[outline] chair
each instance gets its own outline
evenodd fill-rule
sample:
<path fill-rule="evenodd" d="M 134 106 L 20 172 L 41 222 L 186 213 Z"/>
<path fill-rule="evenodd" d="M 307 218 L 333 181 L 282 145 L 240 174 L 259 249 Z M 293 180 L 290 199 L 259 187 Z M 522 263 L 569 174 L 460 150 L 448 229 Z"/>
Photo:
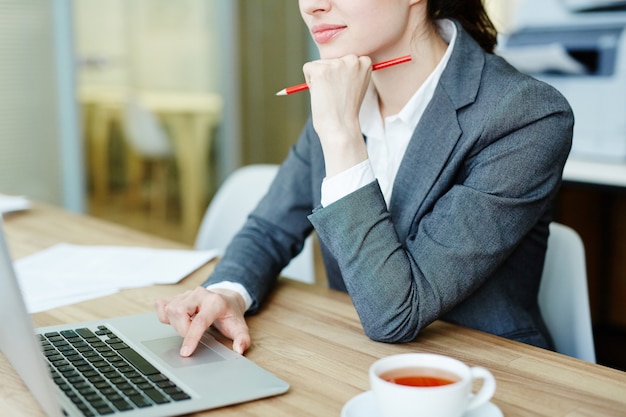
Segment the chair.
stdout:
<path fill-rule="evenodd" d="M 167 184 L 169 180 L 169 165 L 173 162 L 174 151 L 171 141 L 155 115 L 132 97 L 125 103 L 124 112 L 124 135 L 130 150 L 128 156 L 128 173 L 132 196 L 135 200 L 141 192 L 140 187 L 143 181 L 146 168 L 150 170 L 149 185 L 151 198 L 150 200 L 151 210 L 155 211 L 165 218 L 167 203 Z"/>
<path fill-rule="evenodd" d="M 215 249 L 224 250 L 232 238 L 245 222 L 248 215 L 254 208 L 268 189 L 270 184 L 278 172 L 278 165 L 266 164 L 256 164 L 240 168 L 231 174 L 220 187 L 213 198 L 203 218 L 194 244 L 197 249 Z M 314 265 L 313 238 L 309 236 L 306 240 L 302 252 L 289 263 L 280 275 L 307 283 L 315 283 Z"/>
<path fill-rule="evenodd" d="M 550 226 L 550 233 L 545 261 L 538 298 L 540 308 L 544 319 L 554 341 L 556 350 L 561 353 L 594 363 L 596 362 L 589 303 L 584 246 L 578 234 L 572 228 L 553 222 Z"/>

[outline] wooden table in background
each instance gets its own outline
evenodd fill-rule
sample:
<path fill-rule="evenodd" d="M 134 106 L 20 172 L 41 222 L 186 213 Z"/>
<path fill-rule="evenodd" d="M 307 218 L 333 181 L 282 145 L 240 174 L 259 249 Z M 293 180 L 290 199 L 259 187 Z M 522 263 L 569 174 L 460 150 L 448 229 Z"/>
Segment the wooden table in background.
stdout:
<path fill-rule="evenodd" d="M 218 94 L 180 92 L 140 91 L 133 93 L 139 103 L 159 117 L 171 133 L 179 179 L 179 190 L 181 197 L 181 215 L 184 234 L 188 241 L 193 241 L 207 205 L 210 171 L 208 166 L 212 140 L 212 132 L 222 119 L 223 101 Z M 84 131 L 88 140 L 89 160 L 91 167 L 94 198 L 98 201 L 106 201 L 109 184 L 109 143 L 112 125 L 121 126 L 123 110 L 130 93 L 119 89 L 89 88 L 81 88 L 79 99 L 86 114 Z"/>
<path fill-rule="evenodd" d="M 371 341 L 364 334 L 357 315 L 348 295 L 322 287 L 281 279 L 261 313 L 249 318 L 253 346 L 245 356 L 291 383 L 291 390 L 283 395 L 197 414 L 210 416 L 339 416 L 342 406 L 352 397 L 369 389 L 367 369 L 376 359 L 392 354 L 406 352 L 432 352 L 452 356 L 472 365 L 484 366 L 494 373 L 498 385 L 493 401 L 502 411 L 505 417 L 530 416 L 626 416 L 626 373 L 480 332 L 439 321 L 426 328 L 414 342 L 403 344 L 385 344 Z M 88 217 L 72 214 L 50 206 L 37 205 L 30 211 L 10 214 L 6 219 L 5 226 L 12 254 L 17 259 L 61 241 L 80 244 L 134 245 L 176 248 L 182 245 Z M 172 295 L 196 286 L 209 274 L 214 264 L 208 264 L 176 285 L 155 286 L 124 291 L 108 297 L 55 309 L 34 315 L 34 321 L 39 326 L 109 317 L 150 311 L 156 298 Z M 43 416 L 36 403 L 4 358 L 0 354 L 0 411 L 13 417 Z"/>

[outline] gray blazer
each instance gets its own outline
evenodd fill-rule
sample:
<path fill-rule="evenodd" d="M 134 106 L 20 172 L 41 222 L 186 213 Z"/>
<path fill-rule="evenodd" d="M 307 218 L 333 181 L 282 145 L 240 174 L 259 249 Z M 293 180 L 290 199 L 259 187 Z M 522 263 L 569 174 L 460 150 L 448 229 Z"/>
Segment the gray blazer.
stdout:
<path fill-rule="evenodd" d="M 321 244 L 330 287 L 349 292 L 367 336 L 375 340 L 390 342 L 411 341 L 434 320 L 441 319 L 545 348 L 552 345 L 538 308 L 537 296 L 544 258 L 553 201 L 562 177 L 562 171 L 571 146 L 573 115 L 567 101 L 553 88 L 517 71 L 496 55 L 486 54 L 457 22 L 458 35 L 454 51 L 426 111 L 413 134 L 395 181 L 389 210 L 376 181 L 326 207 L 320 207 L 320 189 L 325 173 L 322 149 L 310 120 L 282 165 L 272 186 L 227 250 L 206 284 L 227 280 L 241 282 L 254 299 L 250 312 L 255 312 L 272 287 L 280 270 L 301 250 L 305 238 L 314 228 Z"/>

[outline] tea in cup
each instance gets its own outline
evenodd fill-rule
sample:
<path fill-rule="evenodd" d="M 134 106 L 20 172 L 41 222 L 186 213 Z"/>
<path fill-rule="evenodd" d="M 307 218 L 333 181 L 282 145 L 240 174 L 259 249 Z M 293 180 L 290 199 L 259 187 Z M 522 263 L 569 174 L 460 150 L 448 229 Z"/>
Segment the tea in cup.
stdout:
<path fill-rule="evenodd" d="M 466 412 L 476 408 L 488 402 L 495 392 L 496 382 L 491 372 L 481 367 L 470 367 L 458 360 L 443 355 L 420 353 L 409 353 L 389 356 L 376 361 L 369 369 L 370 384 L 382 417 L 460 417 Z M 475 380 L 483 380 L 482 385 L 476 394 L 471 391 Z"/>

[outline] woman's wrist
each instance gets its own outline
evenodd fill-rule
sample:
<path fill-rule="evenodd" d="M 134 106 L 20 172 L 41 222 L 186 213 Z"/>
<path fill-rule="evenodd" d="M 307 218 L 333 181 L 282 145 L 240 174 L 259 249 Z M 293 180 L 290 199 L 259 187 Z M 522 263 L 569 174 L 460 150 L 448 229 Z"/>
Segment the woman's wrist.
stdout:
<path fill-rule="evenodd" d="M 326 176 L 330 177 L 349 169 L 368 159 L 367 151 L 363 137 L 360 133 L 348 135 L 343 133 L 339 133 L 335 135 L 329 135 L 323 141 L 321 138 L 321 143 L 325 161 L 326 172 Z"/>

